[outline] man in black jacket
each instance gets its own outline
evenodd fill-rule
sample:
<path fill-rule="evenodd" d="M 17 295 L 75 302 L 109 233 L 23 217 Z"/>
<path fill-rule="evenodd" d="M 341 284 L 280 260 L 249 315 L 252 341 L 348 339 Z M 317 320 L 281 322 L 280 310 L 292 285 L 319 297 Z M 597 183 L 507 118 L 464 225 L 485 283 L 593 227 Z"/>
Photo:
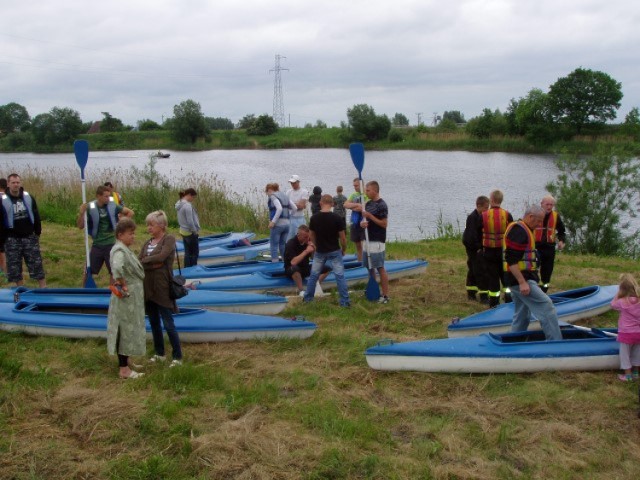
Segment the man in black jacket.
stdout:
<path fill-rule="evenodd" d="M 22 261 L 24 257 L 31 278 L 37 280 L 40 288 L 46 288 L 45 274 L 40 250 L 39 239 L 41 232 L 41 222 L 36 201 L 30 194 L 23 189 L 20 176 L 14 173 L 8 176 L 8 189 L 1 195 L 2 203 L 2 208 L 0 208 L 0 223 L 2 227 L 1 235 L 5 240 L 5 249 L 7 265 L 7 278 L 9 282 L 14 282 L 19 286 L 24 284 L 22 272 Z"/>
<path fill-rule="evenodd" d="M 482 275 L 484 275 L 482 256 L 482 213 L 488 209 L 490 201 L 488 197 L 484 196 L 479 196 L 476 200 L 476 207 L 471 214 L 468 215 L 462 241 L 465 247 L 467 255 L 467 265 L 468 269 L 466 279 L 466 289 L 469 300 L 476 300 L 476 294 L 479 294 L 479 301 L 484 304 L 489 304 L 488 291 L 479 289 L 479 285 L 486 283 L 478 281 Z"/>

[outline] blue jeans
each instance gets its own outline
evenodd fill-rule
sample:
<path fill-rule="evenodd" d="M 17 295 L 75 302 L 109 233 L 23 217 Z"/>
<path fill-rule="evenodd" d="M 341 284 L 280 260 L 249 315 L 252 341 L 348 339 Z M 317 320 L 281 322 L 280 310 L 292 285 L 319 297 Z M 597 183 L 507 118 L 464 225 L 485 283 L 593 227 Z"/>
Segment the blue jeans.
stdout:
<path fill-rule="evenodd" d="M 305 218 L 303 214 L 299 216 L 290 216 L 289 221 L 290 221 L 288 234 L 286 239 L 287 241 L 296 236 L 297 232 L 299 226 L 305 224 Z"/>
<path fill-rule="evenodd" d="M 184 268 L 189 267 L 197 265 L 199 254 L 199 238 L 198 234 L 192 234 L 188 236 L 183 236 L 184 256 Z"/>
<path fill-rule="evenodd" d="M 347 284 L 344 272 L 344 267 L 341 250 L 325 253 L 315 252 L 313 260 L 311 273 L 308 279 L 304 297 L 304 302 L 309 302 L 314 299 L 316 284 L 325 264 L 329 262 L 336 279 L 339 295 L 339 300 L 340 306 L 350 306 L 350 302 Z"/>
<path fill-rule="evenodd" d="M 285 247 L 289 230 L 289 224 L 279 225 L 276 224 L 270 231 L 270 251 L 272 260 L 278 261 L 278 254 L 284 260 Z"/>
<path fill-rule="evenodd" d="M 165 356 L 165 348 L 161 322 L 161 318 L 172 348 L 172 358 L 178 360 L 182 359 L 182 354 L 180 340 L 174 322 L 171 310 L 155 303 L 151 301 L 146 301 L 146 310 L 151 328 L 155 353 L 160 356 Z"/>
<path fill-rule="evenodd" d="M 530 294 L 525 296 L 521 294 L 519 285 L 515 285 L 510 287 L 512 297 L 514 305 L 514 314 L 511 331 L 527 331 L 532 314 L 538 319 L 547 340 L 562 340 L 562 335 L 559 326 L 556 310 L 551 300 L 540 288 L 534 280 L 528 280 L 527 282 L 530 287 Z"/>

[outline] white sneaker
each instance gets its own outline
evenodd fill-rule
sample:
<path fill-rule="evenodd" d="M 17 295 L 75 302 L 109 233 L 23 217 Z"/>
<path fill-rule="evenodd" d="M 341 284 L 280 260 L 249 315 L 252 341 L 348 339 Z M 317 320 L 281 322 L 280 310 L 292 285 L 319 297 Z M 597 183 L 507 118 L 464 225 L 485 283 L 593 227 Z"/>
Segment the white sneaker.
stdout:
<path fill-rule="evenodd" d="M 317 282 L 315 292 L 314 297 L 323 297 L 324 295 L 324 293 L 321 286 L 319 282 Z"/>
<path fill-rule="evenodd" d="M 166 356 L 153 355 L 149 360 L 149 362 L 154 363 L 166 362 Z"/>
<path fill-rule="evenodd" d="M 299 292 L 298 295 L 299 296 L 302 298 L 303 296 L 304 298 L 305 292 L 304 290 L 303 290 Z"/>
<path fill-rule="evenodd" d="M 182 365 L 182 360 L 173 359 L 171 363 L 170 362 L 169 368 Z"/>

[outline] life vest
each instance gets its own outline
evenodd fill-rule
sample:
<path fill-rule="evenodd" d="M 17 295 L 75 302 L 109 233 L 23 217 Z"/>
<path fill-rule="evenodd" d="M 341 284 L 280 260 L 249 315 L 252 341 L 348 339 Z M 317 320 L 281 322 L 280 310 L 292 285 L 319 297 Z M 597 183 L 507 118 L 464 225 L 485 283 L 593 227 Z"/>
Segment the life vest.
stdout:
<path fill-rule="evenodd" d="M 483 212 L 482 217 L 483 224 L 482 241 L 482 246 L 489 248 L 501 248 L 503 243 L 503 238 L 507 228 L 509 212 L 499 207 L 497 208 L 491 208 Z"/>
<path fill-rule="evenodd" d="M 4 211 L 4 224 L 6 228 L 10 229 L 14 227 L 14 211 L 13 206 L 14 204 L 10 197 L 6 194 L 2 194 L 2 207 Z M 24 191 L 22 193 L 22 199 L 26 209 L 27 213 L 32 224 L 35 223 L 33 211 L 33 201 L 31 197 L 28 192 Z"/>
<path fill-rule="evenodd" d="M 290 203 L 289 199 L 285 193 L 277 191 L 272 194 L 280 201 L 282 207 L 282 211 L 280 217 L 282 219 L 286 219 L 290 218 Z M 271 198 L 269 198 L 268 203 L 269 213 L 269 217 L 271 221 L 276 213 L 276 208 Z"/>
<path fill-rule="evenodd" d="M 517 250 L 522 250 L 522 244 L 515 243 L 509 240 L 508 235 L 512 228 L 519 226 L 527 233 L 528 240 L 525 248 L 523 257 L 517 264 L 521 271 L 538 271 L 538 255 L 535 246 L 535 238 L 533 233 L 525 223 L 522 220 L 509 224 L 505 233 L 503 243 L 503 250 L 510 248 Z M 508 272 L 508 265 L 506 261 L 503 261 L 504 271 Z"/>
<path fill-rule="evenodd" d="M 88 204 L 87 210 L 88 222 L 88 231 L 93 239 L 97 235 L 100 217 L 99 212 L 99 208 L 96 201 L 93 201 Z M 117 223 L 116 206 L 115 202 L 109 201 L 106 205 L 107 215 L 113 230 L 115 229 Z"/>
<path fill-rule="evenodd" d="M 556 211 L 552 211 L 545 219 L 547 220 L 547 223 L 535 229 L 535 241 L 539 243 L 556 243 L 556 231 L 558 219 L 558 214 Z"/>

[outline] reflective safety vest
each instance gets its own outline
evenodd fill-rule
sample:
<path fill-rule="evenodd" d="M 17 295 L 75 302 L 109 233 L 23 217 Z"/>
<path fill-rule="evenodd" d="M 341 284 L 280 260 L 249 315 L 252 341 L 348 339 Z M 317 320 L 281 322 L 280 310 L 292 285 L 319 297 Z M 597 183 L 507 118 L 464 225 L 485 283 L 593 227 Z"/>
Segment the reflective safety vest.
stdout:
<path fill-rule="evenodd" d="M 552 211 L 550 215 L 546 217 L 547 221 L 546 227 L 544 224 L 541 226 L 535 229 L 535 241 L 545 243 L 552 243 L 552 244 L 556 242 L 556 231 L 558 219 L 558 214 L 556 211 Z"/>
<path fill-rule="evenodd" d="M 503 247 L 503 251 L 509 248 L 517 250 L 522 250 L 523 245 L 514 243 L 509 240 L 508 235 L 512 228 L 521 227 L 527 234 L 528 240 L 524 252 L 523 258 L 518 262 L 518 266 L 521 271 L 538 271 L 538 255 L 535 246 L 535 238 L 533 233 L 524 222 L 520 220 L 521 221 L 513 222 L 508 226 L 504 236 Z M 507 261 L 503 261 L 503 267 L 505 272 L 509 272 Z"/>
<path fill-rule="evenodd" d="M 282 207 L 282 211 L 280 217 L 282 219 L 286 219 L 290 218 L 290 201 L 287 195 L 279 191 L 277 191 L 272 194 L 278 199 Z M 276 208 L 271 198 L 270 197 L 268 203 L 269 213 L 269 217 L 271 221 L 276 213 Z"/>
<path fill-rule="evenodd" d="M 6 228 L 10 229 L 14 227 L 14 211 L 13 206 L 14 204 L 7 194 L 2 194 L 1 198 L 2 200 L 2 207 L 4 211 L 4 224 Z M 21 193 L 23 194 L 22 199 L 31 223 L 34 224 L 33 203 L 32 197 L 30 196 L 28 192 L 24 191 Z"/>
<path fill-rule="evenodd" d="M 483 224 L 482 243 L 483 247 L 492 248 L 501 248 L 503 243 L 503 238 L 507 227 L 509 214 L 506 210 L 499 208 L 491 208 L 483 212 L 482 216 Z"/>
<path fill-rule="evenodd" d="M 87 212 L 88 220 L 88 233 L 94 238 L 97 234 L 100 217 L 99 212 L 99 208 L 96 201 L 93 201 L 88 204 Z M 113 201 L 109 201 L 106 205 L 108 216 L 111 226 L 114 231 L 118 220 L 116 213 L 116 205 Z"/>

